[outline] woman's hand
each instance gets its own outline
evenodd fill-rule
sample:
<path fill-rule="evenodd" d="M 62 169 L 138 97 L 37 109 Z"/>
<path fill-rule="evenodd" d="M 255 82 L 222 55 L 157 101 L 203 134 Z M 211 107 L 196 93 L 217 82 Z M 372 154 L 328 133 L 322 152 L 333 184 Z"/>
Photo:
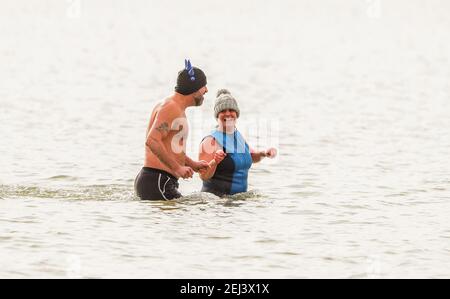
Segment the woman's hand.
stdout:
<path fill-rule="evenodd" d="M 222 150 L 218 150 L 214 155 L 214 159 L 216 163 L 216 165 L 220 164 L 225 158 L 228 155 Z"/>
<path fill-rule="evenodd" d="M 276 158 L 277 154 L 277 150 L 275 148 L 272 148 L 268 149 L 265 153 L 265 157 L 272 159 Z"/>

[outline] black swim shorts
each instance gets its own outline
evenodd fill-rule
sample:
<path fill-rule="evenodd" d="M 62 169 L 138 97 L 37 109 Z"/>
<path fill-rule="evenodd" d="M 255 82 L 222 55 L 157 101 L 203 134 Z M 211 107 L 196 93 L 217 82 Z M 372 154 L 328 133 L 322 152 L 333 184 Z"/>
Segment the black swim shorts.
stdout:
<path fill-rule="evenodd" d="M 162 170 L 144 167 L 137 176 L 135 180 L 135 186 L 134 184 L 136 195 L 142 200 L 169 200 L 176 199 L 182 197 L 182 196 L 178 190 L 179 186 L 178 180 L 172 175 Z"/>

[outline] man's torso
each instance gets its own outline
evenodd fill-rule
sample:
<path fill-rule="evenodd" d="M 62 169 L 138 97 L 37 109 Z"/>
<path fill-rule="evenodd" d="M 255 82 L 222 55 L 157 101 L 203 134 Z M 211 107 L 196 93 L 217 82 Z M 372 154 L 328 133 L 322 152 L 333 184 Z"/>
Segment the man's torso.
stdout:
<path fill-rule="evenodd" d="M 186 140 L 188 136 L 188 126 L 185 113 L 175 102 L 174 104 L 170 98 L 159 104 L 154 109 L 151 116 L 147 130 L 147 137 L 151 129 L 160 110 L 163 109 L 171 109 L 177 116 L 174 121 L 168 124 L 169 131 L 167 137 L 162 140 L 164 146 L 166 150 L 177 162 L 180 166 L 185 166 L 186 153 Z M 146 146 L 145 153 L 145 161 L 144 166 L 146 167 L 160 169 L 170 173 L 175 176 L 173 172 L 170 168 L 160 161 L 158 157 Z"/>

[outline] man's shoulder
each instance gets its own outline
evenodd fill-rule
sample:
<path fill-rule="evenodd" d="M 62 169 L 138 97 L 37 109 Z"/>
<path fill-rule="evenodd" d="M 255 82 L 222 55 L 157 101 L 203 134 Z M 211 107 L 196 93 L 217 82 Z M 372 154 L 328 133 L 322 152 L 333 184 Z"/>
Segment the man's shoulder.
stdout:
<path fill-rule="evenodd" d="M 156 110 L 158 114 L 163 115 L 169 117 L 178 117 L 182 115 L 182 111 L 180 107 L 172 100 L 170 98 L 166 99 L 157 105 Z"/>

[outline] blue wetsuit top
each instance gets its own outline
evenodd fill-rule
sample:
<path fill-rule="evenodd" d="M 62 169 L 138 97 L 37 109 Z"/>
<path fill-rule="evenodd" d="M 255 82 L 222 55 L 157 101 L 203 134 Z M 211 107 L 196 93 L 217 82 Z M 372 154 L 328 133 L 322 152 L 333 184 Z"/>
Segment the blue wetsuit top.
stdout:
<path fill-rule="evenodd" d="M 233 195 L 239 193 L 247 192 L 248 188 L 248 174 L 253 162 L 248 144 L 245 141 L 240 132 L 236 130 L 233 134 L 227 134 L 223 132 L 214 130 L 209 137 L 213 137 L 228 155 L 225 158 L 217 167 L 215 174 L 211 179 L 204 181 L 202 191 L 212 193 L 219 196 L 228 195 Z"/>

